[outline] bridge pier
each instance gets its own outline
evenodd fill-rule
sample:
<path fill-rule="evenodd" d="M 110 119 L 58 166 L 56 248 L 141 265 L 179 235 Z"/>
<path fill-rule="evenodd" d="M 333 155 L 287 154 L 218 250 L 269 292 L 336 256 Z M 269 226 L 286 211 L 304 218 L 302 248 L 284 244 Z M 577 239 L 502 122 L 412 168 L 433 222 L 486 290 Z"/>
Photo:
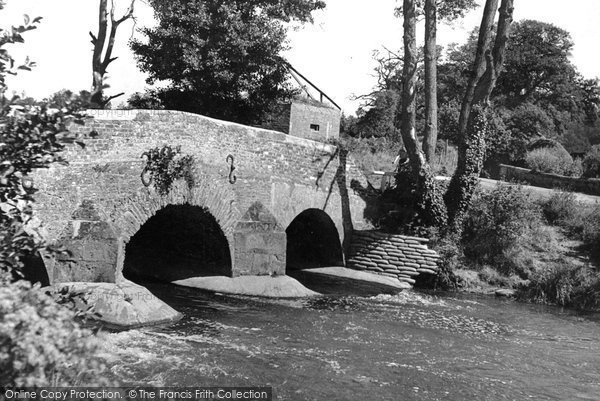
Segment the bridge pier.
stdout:
<path fill-rule="evenodd" d="M 248 275 L 284 275 L 286 267 L 286 255 L 287 237 L 285 232 L 274 217 L 260 202 L 255 202 L 248 210 L 236 226 L 234 233 L 233 260 L 233 277 Z"/>
<path fill-rule="evenodd" d="M 107 222 L 102 221 L 91 202 L 85 202 L 73 213 L 72 219 L 56 244 L 66 251 L 54 256 L 46 256 L 44 261 L 47 269 L 50 283 L 73 282 L 100 282 L 115 283 L 118 275 L 116 268 L 120 254 L 119 245 L 120 241 L 111 226 Z"/>

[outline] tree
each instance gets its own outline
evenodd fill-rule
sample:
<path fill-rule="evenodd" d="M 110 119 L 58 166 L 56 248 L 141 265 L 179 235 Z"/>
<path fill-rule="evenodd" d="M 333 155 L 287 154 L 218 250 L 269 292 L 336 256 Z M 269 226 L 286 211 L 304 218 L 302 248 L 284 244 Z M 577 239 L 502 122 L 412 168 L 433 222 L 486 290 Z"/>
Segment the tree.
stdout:
<path fill-rule="evenodd" d="M 499 0 L 487 0 L 484 9 L 474 63 L 461 108 L 458 131 L 459 141 L 459 157 L 457 169 L 442 202 L 440 192 L 431 173 L 431 169 L 418 145 L 415 129 L 416 39 L 415 35 L 416 17 L 416 7 L 415 0 L 404 0 L 402 11 L 404 19 L 404 57 L 401 134 L 408 154 L 421 210 L 425 223 L 444 226 L 448 223 L 450 230 L 454 232 L 460 231 L 462 220 L 469 206 L 483 163 L 487 125 L 487 111 L 490 96 L 502 68 L 509 28 L 512 21 L 513 0 L 502 0 L 497 33 L 492 47 L 492 31 Z"/>
<path fill-rule="evenodd" d="M 404 31 L 403 84 L 401 102 L 401 136 L 410 161 L 410 165 L 419 199 L 418 203 L 422 211 L 424 223 L 428 225 L 434 225 L 439 226 L 444 225 L 447 218 L 446 210 L 431 169 L 424 154 L 421 150 L 417 139 L 416 126 L 416 94 L 417 72 L 416 23 L 417 10 L 415 0 L 404 0 L 402 8 Z"/>
<path fill-rule="evenodd" d="M 438 121 L 437 79 L 437 5 L 436 0 L 425 0 L 425 104 L 425 112 L 426 116 L 423 145 L 424 152 L 429 163 L 433 162 L 437 143 Z"/>
<path fill-rule="evenodd" d="M 437 142 L 438 132 L 438 103 L 437 64 L 438 60 L 437 41 L 437 34 L 438 12 L 441 19 L 447 21 L 451 21 L 463 17 L 465 12 L 476 7 L 474 0 L 425 0 L 424 8 L 425 20 L 425 45 L 424 49 L 425 59 L 425 123 L 423 147 L 428 163 L 434 160 Z"/>
<path fill-rule="evenodd" d="M 126 21 L 133 18 L 135 0 L 131 0 L 129 7 L 125 13 L 121 18 L 116 18 L 114 0 L 110 0 L 110 7 L 107 0 L 99 0 L 99 25 L 97 34 L 89 33 L 92 39 L 91 42 L 94 47 L 92 61 L 92 70 L 93 74 L 92 85 L 91 100 L 92 104 L 99 108 L 103 108 L 112 100 L 124 94 L 122 93 L 105 98 L 104 91 L 107 87 L 105 83 L 105 76 L 109 65 L 117 59 L 117 57 L 112 57 L 117 31 L 120 25 Z"/>
<path fill-rule="evenodd" d="M 500 144 L 494 137 L 504 136 L 509 146 L 499 154 L 495 152 L 498 148 L 489 149 L 486 170 L 496 162 L 511 163 L 520 163 L 519 157 L 523 155 L 523 144 L 539 136 L 558 139 L 567 145 L 566 141 L 580 143 L 589 142 L 599 131 L 594 128 L 597 112 L 600 89 L 596 80 L 587 80 L 581 77 L 569 59 L 573 43 L 569 33 L 551 24 L 538 21 L 524 20 L 513 24 L 506 51 L 505 70 L 499 78 L 491 97 L 494 107 L 496 127 L 507 126 L 509 131 L 501 132 L 489 129 L 488 139 Z M 467 86 L 469 65 L 473 63 L 479 30 L 474 30 L 465 45 L 460 46 L 454 45 L 448 49 L 446 61 L 439 66 L 439 94 L 444 105 L 456 101 L 456 93 L 464 93 Z M 454 125 L 445 123 L 442 127 L 443 132 Z"/>
<path fill-rule="evenodd" d="M 493 46 L 491 46 L 493 22 L 495 17 L 498 0 L 487 0 L 483 13 L 474 65 L 462 105 L 459 123 L 459 147 L 457 168 L 444 198 L 448 209 L 448 222 L 452 231 L 459 232 L 462 227 L 462 221 L 470 205 L 472 196 L 477 184 L 483 165 L 486 147 L 486 138 L 488 125 L 486 112 L 490 103 L 490 97 L 503 67 L 505 51 L 514 8 L 513 7 L 514 0 L 502 0 L 498 25 Z"/>
<path fill-rule="evenodd" d="M 78 93 L 73 93 L 71 90 L 63 89 L 53 94 L 49 98 L 44 100 L 43 104 L 47 104 L 48 107 L 60 109 L 67 108 L 78 110 L 83 110 L 91 108 L 93 105 L 91 102 L 91 93 L 85 90 L 82 90 Z"/>
<path fill-rule="evenodd" d="M 292 20 L 303 22 L 311 21 L 311 12 L 325 7 L 325 2 L 318 0 L 259 0 L 253 1 L 235 0 L 224 2 L 220 0 L 179 0 L 168 2 L 152 0 L 158 22 L 158 27 L 143 29 L 147 42 L 133 41 L 131 46 L 137 56 L 140 68 L 149 74 L 148 83 L 152 84 L 158 81 L 169 81 L 169 87 L 155 92 L 165 107 L 204 114 L 213 117 L 249 124 L 259 122 L 263 114 L 278 101 L 292 97 L 293 91 L 286 81 L 288 75 L 286 62 L 280 54 L 286 49 L 287 23 Z"/>

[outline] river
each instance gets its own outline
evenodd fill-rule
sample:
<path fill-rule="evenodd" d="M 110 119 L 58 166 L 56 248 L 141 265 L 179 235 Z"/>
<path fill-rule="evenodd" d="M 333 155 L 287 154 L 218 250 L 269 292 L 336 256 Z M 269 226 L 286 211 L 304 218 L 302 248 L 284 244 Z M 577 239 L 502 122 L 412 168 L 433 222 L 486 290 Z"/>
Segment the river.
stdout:
<path fill-rule="evenodd" d="M 211 294 L 181 287 L 153 285 L 150 290 L 186 316 L 179 323 L 107 334 L 108 364 L 113 376 L 128 385 L 175 386 L 273 386 L 274 399 L 285 400 L 600 400 L 600 317 L 488 297 L 460 295 L 435 296 L 410 291 L 399 294 L 368 297 L 337 296 L 308 300 L 271 300 Z"/>

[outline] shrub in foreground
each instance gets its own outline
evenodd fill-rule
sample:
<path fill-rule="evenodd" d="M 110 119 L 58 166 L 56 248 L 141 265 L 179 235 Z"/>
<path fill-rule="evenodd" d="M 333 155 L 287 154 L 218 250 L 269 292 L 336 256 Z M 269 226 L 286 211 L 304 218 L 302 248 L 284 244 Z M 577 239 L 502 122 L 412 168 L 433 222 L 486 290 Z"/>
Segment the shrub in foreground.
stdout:
<path fill-rule="evenodd" d="M 33 387 L 50 386 L 70 386 L 79 384 L 89 386 L 103 386 L 112 384 L 101 377 L 104 367 L 100 360 L 95 356 L 99 348 L 99 343 L 95 335 L 89 330 L 81 327 L 76 320 L 76 313 L 68 308 L 57 303 L 54 298 L 44 293 L 39 287 L 24 281 L 11 282 L 7 273 L 0 273 L 0 387 L 11 386 Z"/>

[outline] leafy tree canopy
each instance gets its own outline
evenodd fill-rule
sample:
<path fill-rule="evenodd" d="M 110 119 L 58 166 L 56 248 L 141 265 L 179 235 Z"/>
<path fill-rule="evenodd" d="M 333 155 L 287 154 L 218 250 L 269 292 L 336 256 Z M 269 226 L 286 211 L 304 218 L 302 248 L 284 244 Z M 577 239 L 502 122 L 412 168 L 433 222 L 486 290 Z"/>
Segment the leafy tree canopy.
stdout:
<path fill-rule="evenodd" d="M 152 5 L 159 23 L 156 28 L 142 29 L 148 41 L 133 41 L 131 45 L 138 58 L 139 67 L 149 74 L 148 82 L 167 81 L 171 84 L 167 89 L 153 91 L 152 96 L 160 99 L 164 107 L 194 112 L 243 123 L 257 123 L 266 110 L 277 101 L 290 97 L 294 93 L 286 83 L 288 68 L 280 53 L 286 49 L 287 23 L 291 21 L 309 22 L 313 11 L 324 8 L 325 2 L 318 0 L 235 0 L 226 2 L 221 0 L 179 0 L 168 2 L 153 0 Z"/>

